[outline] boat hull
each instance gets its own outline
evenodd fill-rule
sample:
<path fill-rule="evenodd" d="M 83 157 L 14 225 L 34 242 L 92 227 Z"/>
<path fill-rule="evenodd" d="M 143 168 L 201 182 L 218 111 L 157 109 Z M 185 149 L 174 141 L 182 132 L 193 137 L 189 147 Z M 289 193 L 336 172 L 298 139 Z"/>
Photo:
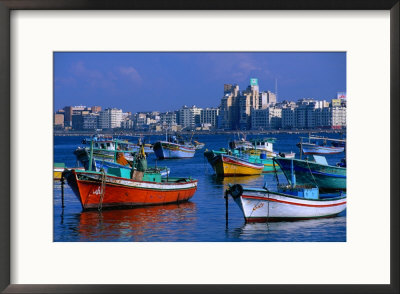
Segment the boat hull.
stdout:
<path fill-rule="evenodd" d="M 340 153 L 344 151 L 344 147 L 339 147 L 319 146 L 307 146 L 303 144 L 302 148 L 303 152 L 303 154 L 308 155 L 316 154 L 314 155 L 322 154 L 320 155 L 329 154 L 335 154 Z"/>
<path fill-rule="evenodd" d="M 184 202 L 189 200 L 194 194 L 197 188 L 197 180 L 185 180 L 181 182 L 151 182 L 139 181 L 107 175 L 103 175 L 97 172 L 84 172 L 68 171 L 65 176 L 74 193 L 79 200 L 84 210 L 90 209 L 124 207 L 130 207 Z M 104 177 L 104 181 L 102 181 L 102 177 Z M 104 186 L 102 186 L 102 182 L 104 182 Z M 101 200 L 102 194 L 104 198 Z"/>
<path fill-rule="evenodd" d="M 217 176 L 225 177 L 236 176 L 242 176 L 259 175 L 263 172 L 264 165 L 259 163 L 252 163 L 249 161 L 232 156 L 223 154 L 218 154 L 213 157 L 208 159 L 215 172 Z"/>
<path fill-rule="evenodd" d="M 178 144 L 167 142 L 162 142 L 157 142 L 154 146 L 154 152 L 157 158 L 160 159 L 164 159 L 185 158 L 192 158 L 194 155 L 196 150 L 194 146 L 186 146 Z"/>
<path fill-rule="evenodd" d="M 235 198 L 233 198 L 243 213 L 246 222 L 259 222 L 282 221 L 290 221 L 311 219 L 320 218 L 333 217 L 344 211 L 346 208 L 346 196 L 340 197 L 321 199 L 308 199 L 260 189 L 252 189 L 250 190 L 244 189 L 243 194 Z"/>
<path fill-rule="evenodd" d="M 290 183 L 291 183 L 291 163 L 293 160 L 293 168 L 296 179 L 296 184 L 300 185 L 317 186 L 322 190 L 330 191 L 331 190 L 346 190 L 346 168 L 319 164 L 309 161 L 296 159 L 276 158 L 274 160 L 278 163 L 281 169 Z"/>

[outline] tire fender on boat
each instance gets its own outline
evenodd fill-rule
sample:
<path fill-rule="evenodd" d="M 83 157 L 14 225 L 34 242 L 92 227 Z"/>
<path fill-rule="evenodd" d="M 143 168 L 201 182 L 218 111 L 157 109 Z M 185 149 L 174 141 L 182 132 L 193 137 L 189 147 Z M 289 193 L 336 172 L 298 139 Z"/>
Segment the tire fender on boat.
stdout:
<path fill-rule="evenodd" d="M 236 199 L 236 198 L 241 196 L 243 193 L 243 189 L 242 185 L 238 184 L 233 185 L 230 189 L 230 191 L 229 191 L 233 198 Z"/>

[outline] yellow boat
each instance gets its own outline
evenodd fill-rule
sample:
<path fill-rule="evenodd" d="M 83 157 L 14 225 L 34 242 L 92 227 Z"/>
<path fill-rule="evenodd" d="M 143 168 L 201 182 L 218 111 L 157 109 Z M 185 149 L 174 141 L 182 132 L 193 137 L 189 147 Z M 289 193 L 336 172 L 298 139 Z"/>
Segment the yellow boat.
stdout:
<path fill-rule="evenodd" d="M 210 151 L 206 151 L 204 154 L 213 168 L 217 176 L 227 177 L 232 176 L 242 176 L 259 175 L 263 172 L 264 164 L 260 163 L 252 163 L 242 158 L 226 154 L 222 152 Z"/>

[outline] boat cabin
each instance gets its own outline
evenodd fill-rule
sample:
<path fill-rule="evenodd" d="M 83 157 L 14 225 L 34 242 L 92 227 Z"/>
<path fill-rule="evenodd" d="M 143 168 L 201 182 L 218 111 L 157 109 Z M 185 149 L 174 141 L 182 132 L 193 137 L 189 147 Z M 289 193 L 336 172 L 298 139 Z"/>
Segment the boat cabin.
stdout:
<path fill-rule="evenodd" d="M 261 150 L 269 152 L 273 152 L 273 144 L 274 140 L 272 139 L 264 139 L 258 140 L 260 139 L 253 139 L 255 140 L 251 140 L 251 142 L 254 148 L 258 150 Z"/>
<path fill-rule="evenodd" d="M 304 187 L 296 186 L 298 187 L 293 187 L 290 185 L 286 185 L 282 186 L 278 186 L 278 192 L 290 195 L 297 197 L 300 197 L 306 199 L 319 199 L 319 189 L 316 187 Z"/>

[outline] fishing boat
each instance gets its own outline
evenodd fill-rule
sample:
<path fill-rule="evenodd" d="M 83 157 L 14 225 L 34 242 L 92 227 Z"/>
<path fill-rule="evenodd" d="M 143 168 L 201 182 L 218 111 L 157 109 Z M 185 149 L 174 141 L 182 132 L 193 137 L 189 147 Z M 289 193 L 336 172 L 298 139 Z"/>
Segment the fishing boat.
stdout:
<path fill-rule="evenodd" d="M 226 197 L 230 194 L 241 210 L 246 222 L 290 221 L 320 218 L 333 217 L 346 210 L 346 194 L 342 192 L 327 194 L 321 194 L 318 186 L 297 185 L 296 181 L 296 177 L 293 172 L 294 168 L 292 159 L 292 172 L 289 178 L 287 174 L 285 175 L 290 185 L 280 185 L 278 181 L 277 191 L 272 191 L 266 188 L 266 184 L 263 188 L 258 188 L 244 187 L 240 184 L 236 184 L 228 188 L 225 193 Z"/>
<path fill-rule="evenodd" d="M 263 173 L 268 173 L 276 171 L 280 167 L 275 163 L 273 162 L 273 158 L 276 157 L 294 158 L 296 154 L 292 152 L 288 153 L 280 152 L 275 152 L 273 149 L 273 143 L 277 140 L 274 138 L 264 138 L 262 139 L 253 139 L 247 142 L 253 147 L 249 148 L 248 144 L 244 144 L 245 148 L 242 147 L 236 148 L 232 150 L 233 154 L 239 152 L 241 157 L 246 160 L 252 163 L 264 164 Z M 230 144 L 231 147 L 238 146 L 235 142 L 235 144 Z"/>
<path fill-rule="evenodd" d="M 197 180 L 189 178 L 163 178 L 159 172 L 155 171 L 147 170 L 147 162 L 143 148 L 140 153 L 136 156 L 134 165 L 131 171 L 121 168 L 109 168 L 107 173 L 103 170 L 99 172 L 90 170 L 86 171 L 78 171 L 72 170 L 63 172 L 63 177 L 66 178 L 69 185 L 81 203 L 83 210 L 122 207 L 130 207 L 176 203 L 187 201 L 193 196 L 197 188 Z"/>
<path fill-rule="evenodd" d="M 90 138 L 86 138 L 82 140 L 82 144 L 86 144 L 90 146 L 93 142 L 95 148 L 99 149 L 110 150 L 115 150 L 117 147 L 121 150 L 125 150 L 129 153 L 136 153 L 140 151 L 141 146 L 144 146 L 145 153 L 148 154 L 153 153 L 153 144 L 145 143 L 142 136 L 138 136 L 138 140 L 137 143 L 129 142 L 128 140 L 115 138 L 111 136 L 98 135 L 94 135 Z M 129 154 L 126 155 L 129 157 Z"/>
<path fill-rule="evenodd" d="M 78 147 L 74 152 L 77 160 L 84 168 L 84 170 L 90 170 L 89 166 L 91 166 L 91 170 L 98 171 L 103 169 L 106 173 L 109 168 L 117 168 L 126 169 L 130 171 L 132 169 L 133 161 L 126 159 L 124 150 L 108 150 L 108 157 L 100 157 L 100 158 L 96 155 L 94 145 L 90 148 L 92 149 Z M 165 176 L 169 175 L 170 171 L 168 167 L 150 167 L 147 169 L 155 169 L 161 172 L 161 176 Z M 104 153 L 104 149 L 102 152 Z"/>
<path fill-rule="evenodd" d="M 193 142 L 193 146 L 194 145 L 196 150 L 200 150 L 200 149 L 204 148 L 205 144 L 197 141 L 195 139 Z"/>
<path fill-rule="evenodd" d="M 163 159 L 184 158 L 191 158 L 194 156 L 196 148 L 193 144 L 189 142 L 184 140 L 181 136 L 177 135 L 174 136 L 171 135 L 167 136 L 165 141 L 160 141 L 155 143 L 153 148 L 155 154 L 158 159 Z"/>
<path fill-rule="evenodd" d="M 249 141 L 245 141 L 242 137 L 242 141 L 232 141 L 229 145 L 232 150 L 240 150 L 244 154 L 248 154 L 252 156 L 265 156 L 268 158 L 272 158 L 278 156 L 289 158 L 294 158 L 296 153 L 290 152 L 278 152 L 273 150 L 273 145 L 276 141 L 276 138 L 260 138 L 252 139 Z"/>
<path fill-rule="evenodd" d="M 273 158 L 288 179 L 291 179 L 290 175 L 294 173 L 296 181 L 299 185 L 316 185 L 322 190 L 326 191 L 339 190 L 346 191 L 346 167 L 334 166 L 328 164 L 325 157 L 321 156 L 313 155 L 314 160 L 305 160 L 297 159 L 279 158 L 281 157 Z"/>
<path fill-rule="evenodd" d="M 223 177 L 236 176 L 242 176 L 259 175 L 263 172 L 264 164 L 260 163 L 254 163 L 239 156 L 231 154 L 225 150 L 219 151 L 209 150 L 205 150 L 204 155 L 210 164 L 215 172 L 217 176 Z"/>
<path fill-rule="evenodd" d="M 84 144 L 88 144 L 90 147 L 83 147 L 87 150 L 93 150 L 92 154 L 94 159 L 101 161 L 105 161 L 116 162 L 116 155 L 115 151 L 121 152 L 127 160 L 132 161 L 134 154 L 138 152 L 137 145 L 126 140 L 115 139 L 111 137 L 97 137 L 95 136 L 90 139 L 85 139 L 81 142 Z"/>
<path fill-rule="evenodd" d="M 333 217 L 346 210 L 346 197 L 345 193 L 331 194 L 320 194 L 318 187 L 299 187 L 285 186 L 279 187 L 276 192 L 263 188 L 257 188 L 243 187 L 240 183 L 230 187 L 225 193 L 230 194 L 241 210 L 246 222 L 262 222 L 302 220 L 320 218 Z"/>
<path fill-rule="evenodd" d="M 301 141 L 296 145 L 300 150 L 301 154 L 309 155 L 318 154 L 326 155 L 329 154 L 335 154 L 339 153 L 344 152 L 345 148 L 345 140 L 333 139 L 321 137 L 310 136 L 308 137 L 300 137 Z M 308 142 L 303 142 L 303 139 L 308 139 Z M 331 146 L 326 142 L 331 142 Z M 318 140 L 321 143 L 317 143 Z"/>

